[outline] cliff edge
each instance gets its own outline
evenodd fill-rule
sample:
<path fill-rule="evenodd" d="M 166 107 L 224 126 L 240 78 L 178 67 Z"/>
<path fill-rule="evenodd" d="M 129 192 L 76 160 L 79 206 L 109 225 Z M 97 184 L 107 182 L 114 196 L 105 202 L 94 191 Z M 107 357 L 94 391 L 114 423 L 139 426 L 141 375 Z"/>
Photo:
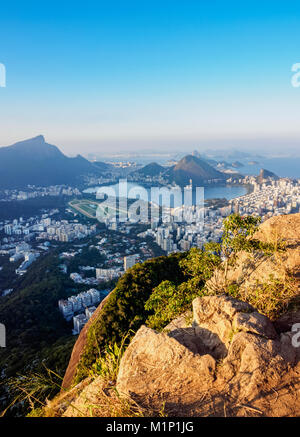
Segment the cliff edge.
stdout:
<path fill-rule="evenodd" d="M 228 282 L 224 283 L 224 269 L 217 269 L 207 284 L 207 295 L 193 299 L 192 312 L 184 314 L 174 320 L 160 333 L 141 323 L 118 365 L 116 384 L 99 376 L 86 379 L 49 405 L 52 415 L 65 416 L 97 416 L 138 414 L 143 415 L 193 416 L 300 416 L 300 340 L 294 325 L 300 322 L 299 286 L 300 274 L 300 214 L 293 215 L 273 217 L 261 225 L 254 236 L 261 241 L 285 246 L 284 251 L 276 250 L 270 254 L 239 252 L 235 265 L 229 266 L 227 281 L 235 286 L 236 296 L 228 295 Z M 69 387 L 74 376 L 83 350 L 86 346 L 86 335 L 91 326 L 87 325 L 77 340 L 64 381 L 64 386 Z M 94 316 L 94 321 L 107 304 L 107 297 L 98 308 Z"/>

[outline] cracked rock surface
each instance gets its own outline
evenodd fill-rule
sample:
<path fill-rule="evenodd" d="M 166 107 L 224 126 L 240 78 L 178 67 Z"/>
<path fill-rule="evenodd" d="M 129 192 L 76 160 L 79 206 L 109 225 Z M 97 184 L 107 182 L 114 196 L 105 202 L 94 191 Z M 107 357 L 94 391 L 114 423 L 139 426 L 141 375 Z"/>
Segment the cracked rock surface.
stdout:
<path fill-rule="evenodd" d="M 163 404 L 175 415 L 225 415 L 224 410 L 229 415 L 274 415 L 268 402 L 261 411 L 261 404 L 267 400 L 270 393 L 274 394 L 286 377 L 291 377 L 295 390 L 293 404 L 285 415 L 289 415 L 295 408 L 300 414 L 299 387 L 299 369 L 300 348 L 294 348 L 291 342 L 292 334 L 289 332 L 278 335 L 269 319 L 256 311 L 251 305 L 228 296 L 221 295 L 196 298 L 193 302 L 193 323 L 187 327 L 183 316 L 169 324 L 165 332 L 159 333 L 145 326 L 140 328 L 125 352 L 121 362 L 117 382 L 117 392 L 130 397 L 141 404 L 148 404 L 157 409 Z M 277 400 L 276 412 L 281 411 Z"/>

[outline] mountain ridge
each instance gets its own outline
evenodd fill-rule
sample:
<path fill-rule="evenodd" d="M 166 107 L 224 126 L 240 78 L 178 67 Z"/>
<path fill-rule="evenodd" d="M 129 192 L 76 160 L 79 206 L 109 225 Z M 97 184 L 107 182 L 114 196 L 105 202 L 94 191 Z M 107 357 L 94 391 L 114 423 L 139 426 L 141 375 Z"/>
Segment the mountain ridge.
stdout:
<path fill-rule="evenodd" d="M 92 175 L 101 175 L 101 169 L 90 162 L 80 155 L 73 157 L 68 157 L 61 152 L 57 146 L 47 143 L 43 135 L 38 136 L 25 140 L 0 148 L 0 189 L 10 189 L 23 188 L 28 185 L 44 186 L 66 184 L 71 184 L 78 185 L 83 176 Z"/>
<path fill-rule="evenodd" d="M 279 178 L 276 174 L 270 171 L 263 168 L 260 171 L 259 175 L 257 177 L 257 182 L 261 184 L 262 184 L 264 180 L 278 180 Z"/>
<path fill-rule="evenodd" d="M 156 176 L 166 171 L 166 169 L 157 163 L 156 162 L 152 162 L 146 165 L 142 168 L 134 172 L 133 174 L 143 175 L 146 176 Z"/>
<path fill-rule="evenodd" d="M 211 181 L 220 182 L 225 182 L 228 176 L 212 167 L 206 160 L 197 157 L 192 155 L 187 155 L 180 160 L 177 164 L 166 171 L 165 175 L 170 178 L 171 181 L 179 185 L 186 185 L 192 180 L 193 184 L 203 184 L 203 185 L 211 183 Z"/>

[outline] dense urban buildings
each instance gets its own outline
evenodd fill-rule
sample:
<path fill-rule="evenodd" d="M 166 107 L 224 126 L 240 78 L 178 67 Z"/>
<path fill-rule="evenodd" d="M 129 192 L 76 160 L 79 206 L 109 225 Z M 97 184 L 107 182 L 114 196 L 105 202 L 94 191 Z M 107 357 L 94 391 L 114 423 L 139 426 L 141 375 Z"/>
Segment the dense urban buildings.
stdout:
<path fill-rule="evenodd" d="M 109 292 L 109 290 L 101 290 L 101 291 L 92 288 L 84 292 L 71 296 L 67 299 L 58 301 L 58 305 L 59 309 L 63 316 L 67 321 L 73 320 L 73 324 L 74 328 L 73 330 L 74 334 L 78 334 L 81 330 L 84 325 L 91 316 L 96 309 L 96 307 L 106 296 Z"/>
<path fill-rule="evenodd" d="M 284 178 L 273 180 L 269 178 L 258 183 L 256 176 L 246 176 L 238 180 L 228 181 L 232 184 L 246 185 L 251 188 L 248 194 L 219 204 L 213 202 L 201 207 L 191 206 L 164 210 L 160 218 L 148 222 L 143 215 L 139 223 L 145 227 L 143 231 L 132 234 L 135 224 L 130 216 L 127 221 L 120 222 L 114 217 L 105 219 L 104 228 L 98 236 L 96 244 L 85 243 L 90 250 L 95 249 L 103 258 L 103 263 L 99 265 L 81 265 L 76 269 L 69 271 L 66 262 L 75 258 L 81 254 L 83 248 L 75 242 L 97 235 L 97 222 L 90 221 L 86 223 L 81 221 L 81 215 L 69 208 L 65 208 L 71 218 L 61 219 L 58 209 L 51 209 L 46 213 L 28 218 L 18 217 L 0 222 L 0 255 L 8 256 L 9 262 L 15 265 L 15 274 L 21 276 L 25 274 L 30 266 L 42 255 L 48 252 L 58 243 L 74 243 L 73 248 L 60 252 L 61 263 L 58 267 L 63 274 L 68 274 L 75 286 L 94 287 L 59 302 L 59 308 L 63 316 L 70 321 L 73 317 L 74 333 L 78 333 L 106 293 L 95 288 L 100 284 L 115 280 L 136 263 L 157 255 L 149 245 L 149 241 L 160 247 L 162 254 L 188 250 L 192 247 L 203 248 L 204 244 L 210 241 L 219 241 L 221 237 L 223 218 L 235 212 L 245 215 L 261 216 L 263 221 L 272 216 L 299 212 L 300 202 L 300 181 Z M 46 195 L 78 195 L 78 190 L 67 187 L 50 187 L 42 192 Z M 19 192 L 5 194 L 20 199 L 25 196 Z M 2 296 L 10 294 L 14 288 L 7 288 L 0 291 Z M 34 196 L 35 191 L 31 191 L 29 196 Z"/>
<path fill-rule="evenodd" d="M 202 248 L 204 244 L 210 241 L 219 241 L 222 234 L 222 224 L 224 218 L 234 212 L 243 215 L 247 215 L 260 216 L 263 221 L 272 216 L 285 214 L 296 213 L 300 211 L 300 180 L 292 180 L 287 178 L 283 178 L 276 180 L 266 181 L 261 184 L 257 183 L 256 177 L 247 176 L 237 182 L 240 184 L 252 185 L 253 189 L 249 194 L 229 200 L 227 205 L 222 207 L 208 206 L 202 209 L 203 217 L 203 221 L 197 220 L 193 223 L 176 222 L 176 217 L 171 215 L 165 223 L 161 221 L 157 223 L 152 223 L 152 227 L 139 235 L 142 237 L 151 236 L 162 249 L 168 253 L 176 251 L 184 251 L 188 250 L 192 247 L 197 247 Z"/>

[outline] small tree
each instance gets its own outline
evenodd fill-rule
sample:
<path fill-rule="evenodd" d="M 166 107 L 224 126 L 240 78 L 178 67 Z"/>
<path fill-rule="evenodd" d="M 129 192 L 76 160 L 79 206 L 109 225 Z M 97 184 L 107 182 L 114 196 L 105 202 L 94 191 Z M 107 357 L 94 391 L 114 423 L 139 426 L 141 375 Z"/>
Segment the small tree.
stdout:
<path fill-rule="evenodd" d="M 271 254 L 280 247 L 271 243 L 264 243 L 253 237 L 261 221 L 261 217 L 255 217 L 249 216 L 243 217 L 238 214 L 232 214 L 223 221 L 223 234 L 220 243 L 212 242 L 206 244 L 203 251 L 194 247 L 188 252 L 184 258 L 179 261 L 179 266 L 186 279 L 185 281 L 178 285 L 168 280 L 159 284 L 153 291 L 145 305 L 145 310 L 155 312 L 147 319 L 147 324 L 154 329 L 161 329 L 172 319 L 188 309 L 196 296 L 204 296 L 207 292 L 205 286 L 207 281 L 212 277 L 216 269 L 224 262 L 224 271 L 225 284 L 227 288 L 227 273 L 229 264 L 234 266 L 239 252 L 244 251 L 251 253 L 257 251 L 261 251 L 265 254 Z"/>
<path fill-rule="evenodd" d="M 225 258 L 225 284 L 227 281 L 227 275 L 229 260 L 234 264 L 236 260 L 237 253 L 240 251 L 252 252 L 258 249 L 261 244 L 258 240 L 253 238 L 253 236 L 256 231 L 258 226 L 261 222 L 261 218 L 249 216 L 244 217 L 238 214 L 232 214 L 223 221 L 223 232 L 220 249 L 222 258 Z"/>
<path fill-rule="evenodd" d="M 175 317 L 184 311 L 186 303 L 186 296 L 184 292 L 178 287 L 170 281 L 166 280 L 156 287 L 147 301 L 145 305 L 145 309 L 149 311 L 154 310 L 154 314 L 149 316 L 147 320 L 147 325 L 151 328 L 160 330 L 164 327 Z"/>
<path fill-rule="evenodd" d="M 159 284 L 153 291 L 145 305 L 146 311 L 154 311 L 154 314 L 150 315 L 147 321 L 147 325 L 152 328 L 160 330 L 170 322 L 174 318 L 190 308 L 191 304 L 195 297 L 203 295 L 203 291 L 206 281 L 211 278 L 216 267 L 220 265 L 221 260 L 219 256 L 212 251 L 203 251 L 196 248 L 192 248 L 183 259 L 179 261 L 179 265 L 187 280 L 178 285 L 168 280 Z"/>

